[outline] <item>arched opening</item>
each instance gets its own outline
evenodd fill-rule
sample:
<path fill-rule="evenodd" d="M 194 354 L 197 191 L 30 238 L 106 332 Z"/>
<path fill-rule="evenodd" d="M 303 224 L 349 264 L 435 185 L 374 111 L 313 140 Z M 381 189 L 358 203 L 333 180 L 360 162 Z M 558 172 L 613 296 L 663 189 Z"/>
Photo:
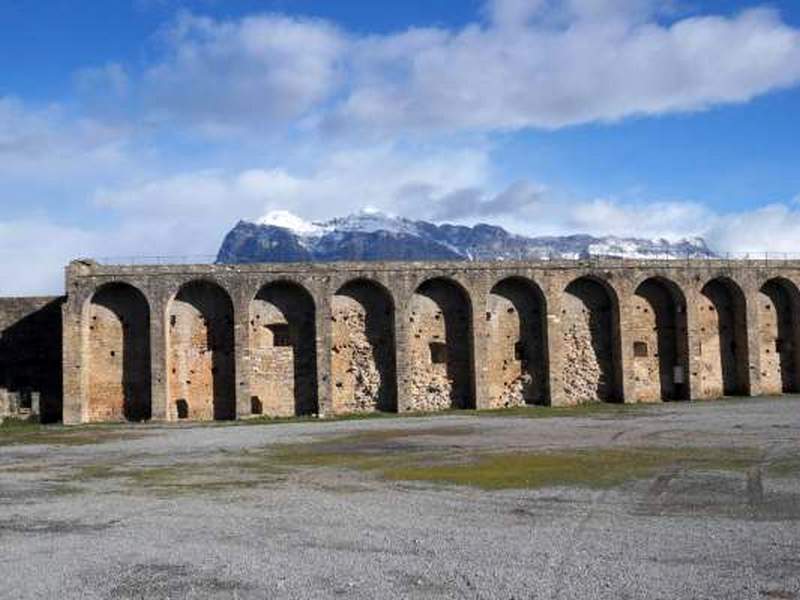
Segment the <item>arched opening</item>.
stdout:
<path fill-rule="evenodd" d="M 614 402 L 622 400 L 619 337 L 619 311 L 616 296 L 607 284 L 589 277 L 581 277 L 566 286 L 562 312 L 563 380 L 564 392 L 569 402 L 578 403 L 597 401 Z"/>
<path fill-rule="evenodd" d="M 348 283 L 338 290 L 332 301 L 332 325 L 331 370 L 333 385 L 333 409 L 335 413 L 351 413 L 381 411 L 391 412 L 397 410 L 396 389 L 394 310 L 391 296 L 382 286 L 367 280 L 357 280 Z"/>
<path fill-rule="evenodd" d="M 151 412 L 150 310 L 147 300 L 139 290 L 130 285 L 122 283 L 113 283 L 101 287 L 93 296 L 88 307 L 88 396 L 87 401 L 89 421 L 95 422 L 127 420 L 140 421 L 150 419 Z"/>
<path fill-rule="evenodd" d="M 759 323 L 761 378 L 762 392 L 767 394 L 794 393 L 798 391 L 797 371 L 798 365 L 798 324 L 796 316 L 800 307 L 798 289 L 792 282 L 784 278 L 774 278 L 769 280 L 760 288 L 759 301 Z"/>
<path fill-rule="evenodd" d="M 409 314 L 409 338 L 407 347 L 410 370 L 410 410 L 430 411 L 454 408 L 474 408 L 474 382 L 472 352 L 472 330 L 471 305 L 468 295 L 458 284 L 443 278 L 427 280 L 418 287 L 411 300 Z"/>
<path fill-rule="evenodd" d="M 547 404 L 549 399 L 547 378 L 548 370 L 546 330 L 546 303 L 542 292 L 534 283 L 522 278 L 508 278 L 497 283 L 490 292 L 488 310 L 486 315 L 489 345 L 487 358 L 489 379 L 488 384 L 489 402 L 491 407 L 519 406 L 529 404 Z"/>
<path fill-rule="evenodd" d="M 234 319 L 233 303 L 226 291 L 214 283 L 203 281 L 195 281 L 184 285 L 170 304 L 168 312 L 168 372 L 170 403 L 169 411 L 171 419 L 212 420 L 234 419 L 236 415 L 235 386 Z"/>
<path fill-rule="evenodd" d="M 738 285 L 728 278 L 719 277 L 710 281 L 703 287 L 698 308 L 698 325 L 700 329 L 700 354 L 702 366 L 701 380 L 704 397 L 715 397 L 731 395 L 747 395 L 749 390 L 748 351 L 745 298 Z"/>
<path fill-rule="evenodd" d="M 298 416 L 318 413 L 315 305 L 312 298 L 306 290 L 297 284 L 282 281 L 269 284 L 261 289 L 251 303 L 250 310 L 251 346 L 251 406 L 270 416 Z"/>
<path fill-rule="evenodd" d="M 676 284 L 663 278 L 655 277 L 644 281 L 636 288 L 632 314 L 629 321 L 633 340 L 633 372 L 636 383 L 636 400 L 640 402 L 651 402 L 661 400 L 684 400 L 689 398 L 688 373 L 688 343 L 685 296 Z"/>

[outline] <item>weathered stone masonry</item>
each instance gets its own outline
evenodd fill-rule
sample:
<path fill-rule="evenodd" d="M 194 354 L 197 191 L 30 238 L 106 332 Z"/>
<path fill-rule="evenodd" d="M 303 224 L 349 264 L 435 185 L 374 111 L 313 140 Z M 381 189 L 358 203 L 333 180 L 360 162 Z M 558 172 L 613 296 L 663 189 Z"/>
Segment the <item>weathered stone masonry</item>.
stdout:
<path fill-rule="evenodd" d="M 116 266 L 76 260 L 67 269 L 65 298 L 0 300 L 0 321 L 4 329 L 0 350 L 0 408 L 46 396 L 49 420 L 61 417 L 61 389 L 51 381 L 59 366 L 51 355 L 63 347 L 63 420 L 68 423 L 116 420 L 200 420 L 385 411 L 424 411 L 454 408 L 494 408 L 532 404 L 567 405 L 591 401 L 644 402 L 797 392 L 800 363 L 800 263 L 775 261 L 672 261 L 597 260 L 514 263 L 365 263 L 155 266 Z"/>

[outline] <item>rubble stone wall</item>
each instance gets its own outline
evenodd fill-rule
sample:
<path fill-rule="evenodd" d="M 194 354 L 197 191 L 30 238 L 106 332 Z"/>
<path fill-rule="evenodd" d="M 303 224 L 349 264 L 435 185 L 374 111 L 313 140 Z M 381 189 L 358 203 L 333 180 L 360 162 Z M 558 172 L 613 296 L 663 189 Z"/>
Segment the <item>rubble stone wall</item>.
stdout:
<path fill-rule="evenodd" d="M 315 312 L 313 300 L 304 289 L 294 283 L 279 282 L 263 287 L 251 304 L 250 317 L 250 359 L 251 413 L 282 417 L 314 414 L 318 413 L 315 335 Z"/>
<path fill-rule="evenodd" d="M 395 356 L 394 311 L 391 299 L 384 289 L 373 283 L 365 281 L 355 281 L 346 285 L 335 294 L 332 301 L 332 319 L 331 370 L 333 385 L 333 409 L 337 414 L 358 413 L 379 411 L 392 412 L 397 410 Z"/>
<path fill-rule="evenodd" d="M 564 322 L 562 341 L 566 358 L 564 369 L 564 390 L 566 395 L 584 402 L 601 401 L 615 401 L 622 398 L 617 388 L 618 382 L 619 358 L 616 348 L 620 341 L 614 324 L 618 322 L 618 307 L 609 290 L 600 282 L 587 276 L 571 282 L 566 288 L 562 313 Z"/>
<path fill-rule="evenodd" d="M 412 298 L 408 317 L 410 336 L 408 343 L 411 375 L 411 403 L 406 410 L 429 411 L 456 408 L 470 408 L 474 406 L 473 391 L 471 306 L 465 292 L 455 282 L 442 278 L 427 280 L 418 287 Z"/>

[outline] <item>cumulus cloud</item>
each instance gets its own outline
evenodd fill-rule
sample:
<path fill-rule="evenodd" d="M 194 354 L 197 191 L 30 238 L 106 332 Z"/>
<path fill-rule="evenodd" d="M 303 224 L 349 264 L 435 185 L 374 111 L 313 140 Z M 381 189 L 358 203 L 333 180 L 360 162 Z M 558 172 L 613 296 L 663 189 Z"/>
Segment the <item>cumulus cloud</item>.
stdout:
<path fill-rule="evenodd" d="M 766 9 L 749 10 L 733 17 L 712 16 L 687 18 L 663 25 L 656 20 L 632 20 L 624 10 L 609 19 L 607 11 L 582 9 L 564 25 L 552 26 L 537 20 L 523 27 L 510 28 L 505 19 L 531 18 L 536 3 L 503 2 L 502 22 L 485 27 L 474 25 L 460 31 L 426 35 L 424 44 L 405 35 L 365 41 L 353 59 L 364 70 L 347 97 L 329 119 L 331 126 L 431 130 L 510 130 L 533 127 L 549 129 L 596 121 L 612 121 L 635 115 L 651 115 L 703 109 L 718 104 L 742 102 L 772 90 L 796 84 L 800 78 L 800 33 L 782 22 L 777 12 Z M 396 48 L 384 55 L 373 46 L 407 46 L 405 51 Z M 368 55 L 362 62 L 359 52 Z"/>
<path fill-rule="evenodd" d="M 16 220 L 0 220 L 0 296 L 39 295 L 59 294 L 63 292 L 64 266 L 73 258 L 91 254 L 98 247 L 96 234 L 79 228 L 59 225 L 44 217 L 30 217 Z"/>
<path fill-rule="evenodd" d="M 109 169 L 129 164 L 127 152 L 130 142 L 130 132 L 128 127 L 91 117 L 74 115 L 57 102 L 42 106 L 32 106 L 14 97 L 0 97 L 0 173 L 7 184 L 9 178 L 29 179 L 33 177 L 37 181 L 44 177 L 55 178 L 69 176 L 71 180 L 90 175 L 94 178 L 100 173 L 107 173 Z"/>
<path fill-rule="evenodd" d="M 800 82 L 800 31 L 785 23 L 777 11 L 761 7 L 732 15 L 670 16 L 672 3 L 647 0 L 487 0 L 485 17 L 459 29 L 415 28 L 400 32 L 369 35 L 347 32 L 326 21 L 270 14 L 223 20 L 184 13 L 161 34 L 162 52 L 139 78 L 138 93 L 148 116 L 158 122 L 183 122 L 208 133 L 249 131 L 262 136 L 265 130 L 322 127 L 324 132 L 401 133 L 515 130 L 527 128 L 553 129 L 577 124 L 618 120 L 626 117 L 701 110 L 716 105 L 741 102 Z M 117 93 L 129 89 L 129 73 L 113 64 L 84 72 L 80 79 L 86 86 L 100 85 Z"/>
<path fill-rule="evenodd" d="M 148 108 L 156 118 L 193 121 L 212 132 L 254 123 L 273 124 L 297 119 L 325 99 L 339 82 L 340 60 L 347 45 L 345 37 L 336 27 L 323 21 L 299 19 L 276 15 L 246 17 L 235 21 L 220 21 L 185 13 L 164 34 L 167 55 L 144 74 L 142 91 Z"/>
<path fill-rule="evenodd" d="M 418 154 L 410 149 L 397 149 L 392 144 L 333 152 L 322 156 L 317 163 L 296 171 L 282 167 L 239 171 L 200 171 L 155 178 L 131 185 L 100 189 L 95 196 L 95 205 L 112 209 L 128 217 L 193 221 L 227 222 L 240 216 L 254 219 L 269 210 L 288 208 L 311 219 L 326 219 L 370 205 L 385 211 L 402 213 L 423 210 L 425 204 L 462 189 L 484 185 L 489 177 L 488 154 L 475 150 L 431 150 Z"/>

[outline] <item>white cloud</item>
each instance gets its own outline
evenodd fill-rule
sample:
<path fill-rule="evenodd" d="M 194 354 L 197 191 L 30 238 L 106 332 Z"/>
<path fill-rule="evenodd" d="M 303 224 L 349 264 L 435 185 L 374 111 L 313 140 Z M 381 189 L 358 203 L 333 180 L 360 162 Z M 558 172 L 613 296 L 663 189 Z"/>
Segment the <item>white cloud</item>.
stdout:
<path fill-rule="evenodd" d="M 732 16 L 700 16 L 665 19 L 673 3 L 644 0 L 486 0 L 486 22 L 476 21 L 460 29 L 414 28 L 397 33 L 366 35 L 347 32 L 326 21 L 268 14 L 221 21 L 184 12 L 162 35 L 162 55 L 140 76 L 137 88 L 148 118 L 163 124 L 177 122 L 207 133 L 249 133 L 258 137 L 271 130 L 305 129 L 321 124 L 325 132 L 422 133 L 559 128 L 582 123 L 612 121 L 634 116 L 702 110 L 716 105 L 741 102 L 800 82 L 800 31 L 783 22 L 778 12 L 764 8 L 745 11 Z M 130 87 L 129 74 L 113 64 L 84 72 L 79 81 L 119 92 Z"/>
<path fill-rule="evenodd" d="M 0 296 L 40 295 L 63 294 L 64 267 L 71 259 L 92 254 L 97 247 L 97 235 L 79 228 L 58 225 L 45 218 L 39 217 L 33 217 L 24 219 L 0 222 Z"/>
<path fill-rule="evenodd" d="M 130 143 L 130 132 L 127 126 L 72 114 L 59 104 L 54 103 L 39 107 L 29 105 L 14 97 L 0 97 L 0 173 L 7 185 L 9 178 L 39 182 L 44 178 L 57 179 L 67 176 L 72 184 L 81 177 L 90 177 L 95 181 L 99 174 L 108 175 L 110 170 L 129 168 L 131 164 L 127 153 Z"/>
<path fill-rule="evenodd" d="M 531 127 L 552 128 L 597 121 L 612 121 L 635 115 L 651 115 L 704 109 L 713 105 L 746 101 L 761 94 L 800 82 L 800 32 L 783 23 L 775 11 L 764 9 L 746 11 L 734 17 L 717 16 L 686 18 L 664 26 L 654 19 L 641 21 L 621 10 L 610 19 L 606 3 L 598 3 L 595 11 L 588 2 L 562 26 L 536 20 L 524 27 L 510 28 L 506 21 L 487 27 L 474 25 L 457 32 L 428 33 L 423 43 L 407 34 L 367 40 L 353 53 L 357 76 L 348 97 L 329 120 L 331 127 L 402 130 L 512 130 Z M 527 19 L 536 5 L 522 2 L 503 2 L 503 18 Z M 382 44 L 392 48 L 391 52 L 381 53 Z"/>
<path fill-rule="evenodd" d="M 345 38 L 333 25 L 319 20 L 305 20 L 276 15 L 247 17 L 234 21 L 220 21 L 184 13 L 164 35 L 168 55 L 144 74 L 143 91 L 148 108 L 160 119 L 190 120 L 212 132 L 238 127 L 244 124 L 272 125 L 296 119 L 324 100 L 338 83 L 340 59 L 347 45 Z"/>
<path fill-rule="evenodd" d="M 297 172 L 282 168 L 254 169 L 237 172 L 201 171 L 156 178 L 132 185 L 100 189 L 94 198 L 97 206 L 114 210 L 128 217 L 215 223 L 218 228 L 239 217 L 257 218 L 269 210 L 288 209 L 312 219 L 325 219 L 369 205 L 388 212 L 410 213 L 418 210 L 431 211 L 423 204 L 465 188 L 483 186 L 489 178 L 489 159 L 486 153 L 478 150 L 398 149 L 390 144 L 333 152 L 322 156 L 317 163 Z"/>

